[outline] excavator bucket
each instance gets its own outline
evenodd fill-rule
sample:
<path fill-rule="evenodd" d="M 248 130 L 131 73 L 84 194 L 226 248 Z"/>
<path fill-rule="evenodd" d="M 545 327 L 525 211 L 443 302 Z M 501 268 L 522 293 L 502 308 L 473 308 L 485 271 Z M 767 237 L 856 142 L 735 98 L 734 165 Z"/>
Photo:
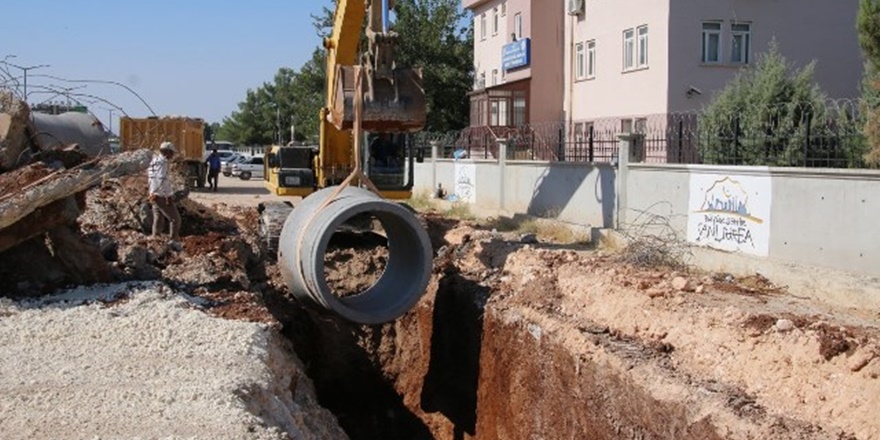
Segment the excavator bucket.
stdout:
<path fill-rule="evenodd" d="M 363 70 L 365 77 L 362 82 L 364 97 L 362 111 L 362 129 L 372 132 L 412 132 L 421 130 L 425 126 L 426 114 L 425 98 L 421 68 L 398 68 L 391 71 L 390 78 L 380 78 L 369 70 Z M 357 71 L 354 66 L 338 66 L 334 105 L 330 113 L 331 122 L 338 130 L 352 130 L 354 122 L 355 75 Z"/>

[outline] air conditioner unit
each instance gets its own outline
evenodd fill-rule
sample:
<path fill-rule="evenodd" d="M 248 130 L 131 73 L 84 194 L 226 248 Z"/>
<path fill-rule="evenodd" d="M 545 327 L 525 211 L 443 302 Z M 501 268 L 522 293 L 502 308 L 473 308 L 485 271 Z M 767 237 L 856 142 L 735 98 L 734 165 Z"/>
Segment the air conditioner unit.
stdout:
<path fill-rule="evenodd" d="M 573 16 L 580 15 L 584 13 L 584 6 L 585 0 L 568 0 L 568 14 Z"/>

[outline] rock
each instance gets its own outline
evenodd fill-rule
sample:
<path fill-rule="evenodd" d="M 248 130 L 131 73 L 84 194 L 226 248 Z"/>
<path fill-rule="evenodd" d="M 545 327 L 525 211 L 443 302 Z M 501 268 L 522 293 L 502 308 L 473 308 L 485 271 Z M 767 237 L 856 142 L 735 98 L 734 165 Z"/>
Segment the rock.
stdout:
<path fill-rule="evenodd" d="M 702 285 L 697 286 L 695 290 L 695 293 L 699 294 L 703 294 L 705 291 L 705 285 L 701 284 Z"/>
<path fill-rule="evenodd" d="M 853 355 L 848 361 L 847 365 L 850 371 L 855 372 L 859 372 L 873 360 L 877 355 L 871 350 L 860 350 Z"/>
<path fill-rule="evenodd" d="M 119 260 L 126 268 L 136 269 L 141 267 L 147 265 L 149 252 L 146 247 L 136 245 L 124 250 Z"/>
<path fill-rule="evenodd" d="M 774 326 L 778 332 L 788 332 L 794 329 L 795 327 L 794 323 L 790 320 L 786 319 L 780 319 L 776 321 Z"/>
<path fill-rule="evenodd" d="M 534 244 L 538 243 L 537 235 L 533 234 L 529 233 L 530 234 L 525 234 L 521 235 L 520 240 L 521 243 L 526 244 Z"/>
<path fill-rule="evenodd" d="M 665 290 L 655 288 L 651 288 L 646 291 L 646 294 L 652 299 L 665 296 L 666 292 Z"/>
<path fill-rule="evenodd" d="M 689 279 L 681 276 L 676 277 L 671 281 L 672 288 L 678 291 L 693 291 L 693 287 Z"/>

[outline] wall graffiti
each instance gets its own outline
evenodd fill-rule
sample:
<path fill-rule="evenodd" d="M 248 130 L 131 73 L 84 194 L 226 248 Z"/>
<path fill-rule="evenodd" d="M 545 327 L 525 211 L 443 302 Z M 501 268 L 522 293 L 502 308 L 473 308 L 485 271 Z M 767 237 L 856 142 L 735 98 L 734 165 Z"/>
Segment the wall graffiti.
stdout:
<path fill-rule="evenodd" d="M 772 189 L 772 179 L 768 176 L 740 176 L 709 174 L 691 174 L 688 219 L 688 242 L 721 250 L 764 256 L 769 255 L 770 229 L 770 216 Z"/>
<path fill-rule="evenodd" d="M 460 162 L 455 162 L 455 188 L 454 188 L 456 199 L 462 202 L 471 204 L 476 203 L 476 167 L 474 163 Z"/>

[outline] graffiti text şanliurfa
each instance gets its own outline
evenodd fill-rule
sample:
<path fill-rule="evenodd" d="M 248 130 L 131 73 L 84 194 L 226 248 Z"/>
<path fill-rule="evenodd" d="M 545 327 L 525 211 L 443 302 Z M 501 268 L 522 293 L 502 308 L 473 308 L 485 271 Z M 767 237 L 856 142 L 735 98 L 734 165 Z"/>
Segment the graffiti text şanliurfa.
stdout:
<path fill-rule="evenodd" d="M 747 244 L 753 246 L 754 244 L 751 231 L 747 220 L 735 216 L 713 215 L 703 215 L 703 219 L 699 222 L 697 230 L 698 234 L 697 238 L 697 242 L 708 241 L 713 241 L 717 243 L 729 242 L 739 245 Z"/>

